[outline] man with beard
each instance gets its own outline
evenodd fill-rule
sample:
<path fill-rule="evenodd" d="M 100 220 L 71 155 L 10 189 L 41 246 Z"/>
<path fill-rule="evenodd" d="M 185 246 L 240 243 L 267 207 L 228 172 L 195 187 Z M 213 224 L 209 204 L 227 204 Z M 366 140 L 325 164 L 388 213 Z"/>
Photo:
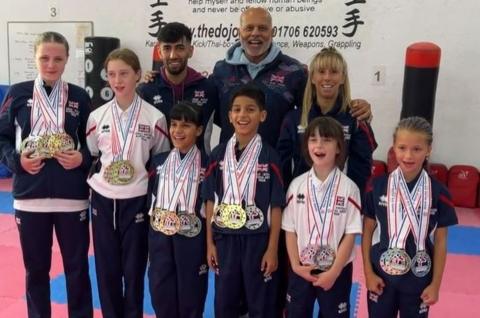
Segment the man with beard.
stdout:
<path fill-rule="evenodd" d="M 188 60 L 192 57 L 194 49 L 191 43 L 192 38 L 192 34 L 189 28 L 184 24 L 177 22 L 171 22 L 162 27 L 158 35 L 158 44 L 159 54 L 163 60 L 163 65 L 159 72 L 153 75 L 150 82 L 140 84 L 137 89 L 138 94 L 148 102 L 156 107 L 166 116 L 168 125 L 170 125 L 170 120 L 169 116 L 171 108 L 180 101 L 188 101 L 198 105 L 202 108 L 203 124 L 203 132 L 198 145 L 201 149 L 209 153 L 213 119 L 213 114 L 216 106 L 214 101 L 215 93 L 215 88 L 203 75 L 188 66 Z"/>
<path fill-rule="evenodd" d="M 307 77 L 306 66 L 295 59 L 282 53 L 280 49 L 273 41 L 272 17 L 266 9 L 259 7 L 250 7 L 240 15 L 239 40 L 227 51 L 225 59 L 217 62 L 214 68 L 211 78 L 217 88 L 219 103 L 219 107 L 215 117 L 221 129 L 220 142 L 225 142 L 233 135 L 233 129 L 229 122 L 228 113 L 230 97 L 239 87 L 248 82 L 253 82 L 266 94 L 266 102 L 267 118 L 259 127 L 259 135 L 275 148 L 284 117 L 288 111 L 301 106 Z M 361 121 L 371 117 L 370 105 L 364 100 L 354 100 L 351 106 L 353 111 L 352 115 Z"/>

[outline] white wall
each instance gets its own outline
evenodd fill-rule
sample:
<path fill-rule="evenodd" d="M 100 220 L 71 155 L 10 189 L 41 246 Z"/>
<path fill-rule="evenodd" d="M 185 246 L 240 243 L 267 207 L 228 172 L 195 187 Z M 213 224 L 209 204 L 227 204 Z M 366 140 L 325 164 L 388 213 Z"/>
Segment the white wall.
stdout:
<path fill-rule="evenodd" d="M 480 133 L 480 125 L 476 125 L 480 117 L 480 95 L 475 91 L 480 83 L 477 77 L 480 72 L 480 43 L 478 39 L 480 3 L 476 0 L 455 1 L 451 0 L 400 0 L 392 1 L 368 0 L 360 8 L 365 25 L 360 28 L 356 39 L 362 42 L 361 50 L 349 49 L 343 51 L 349 65 L 353 96 L 367 99 L 373 106 L 374 117 L 373 126 L 379 146 L 374 156 L 383 160 L 391 143 L 391 133 L 400 115 L 405 53 L 406 48 L 409 44 L 420 41 L 432 41 L 443 49 L 437 90 L 434 126 L 434 151 L 431 161 L 444 163 L 448 166 L 461 163 L 474 165 L 480 168 L 480 148 L 476 138 Z M 0 84 L 8 84 L 7 35 L 6 21 L 93 21 L 95 35 L 120 37 L 123 46 L 132 47 L 141 56 L 142 64 L 147 70 L 151 65 L 151 49 L 149 45 L 154 41 L 147 34 L 153 9 L 149 6 L 157 0 L 138 0 L 128 2 L 124 0 L 84 0 L 80 1 L 62 0 L 35 1 L 31 0 L 2 0 L 0 15 Z M 274 24 L 317 23 L 332 23 L 344 19 L 344 9 L 338 5 L 349 1 L 335 0 L 317 1 L 315 14 L 319 19 L 303 19 L 304 13 L 273 14 Z M 211 22 L 212 15 L 193 14 L 188 0 L 165 0 L 170 4 L 163 9 L 169 21 L 179 20 L 191 26 Z M 196 68 L 209 71 L 215 60 L 222 58 L 225 50 L 221 48 L 197 49 L 190 65 Z M 290 49 L 283 50 L 308 64 L 309 59 L 318 49 Z M 225 25 L 238 23 L 238 13 L 213 16 Z M 373 85 L 373 75 L 382 66 L 386 76 L 384 85 Z M 48 9 L 52 6 L 57 8 L 57 16 L 52 18 Z M 312 5 L 316 1 L 306 0 Z"/>

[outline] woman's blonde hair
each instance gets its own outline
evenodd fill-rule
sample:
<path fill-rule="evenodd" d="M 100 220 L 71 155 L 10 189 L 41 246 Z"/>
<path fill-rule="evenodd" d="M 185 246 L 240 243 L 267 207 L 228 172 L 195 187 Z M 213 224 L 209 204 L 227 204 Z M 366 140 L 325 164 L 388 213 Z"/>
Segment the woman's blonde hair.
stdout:
<path fill-rule="evenodd" d="M 302 109 L 301 126 L 305 128 L 308 124 L 308 116 L 312 105 L 316 100 L 316 89 L 312 81 L 314 72 L 323 69 L 329 69 L 339 71 L 343 74 L 344 80 L 339 89 L 339 95 L 342 99 L 342 104 L 341 111 L 345 112 L 350 104 L 351 98 L 347 64 L 342 55 L 333 47 L 332 47 L 322 49 L 322 50 L 314 56 L 309 66 L 307 83 L 306 84 L 304 93 Z"/>

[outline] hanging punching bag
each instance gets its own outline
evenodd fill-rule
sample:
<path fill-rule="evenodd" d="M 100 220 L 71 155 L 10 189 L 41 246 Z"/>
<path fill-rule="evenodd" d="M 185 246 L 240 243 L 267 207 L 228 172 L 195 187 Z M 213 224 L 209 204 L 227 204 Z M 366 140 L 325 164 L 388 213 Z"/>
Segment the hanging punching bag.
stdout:
<path fill-rule="evenodd" d="M 118 38 L 106 37 L 85 37 L 85 89 L 89 94 L 92 100 L 93 108 L 96 108 L 104 104 L 113 98 L 113 92 L 109 86 L 108 88 L 107 81 L 106 72 L 104 69 L 104 62 L 109 53 L 120 46 L 120 41 Z"/>
<path fill-rule="evenodd" d="M 411 45 L 407 48 L 402 99 L 402 107 L 401 118 L 416 116 L 423 117 L 433 125 L 434 110 L 435 104 L 435 96 L 440 62 L 441 50 L 436 44 L 427 42 L 419 42 Z"/>
<path fill-rule="evenodd" d="M 441 49 L 436 44 L 428 42 L 418 42 L 407 47 L 405 63 L 404 83 L 403 85 L 401 119 L 413 116 L 419 116 L 425 118 L 433 126 L 436 87 L 437 83 L 441 53 Z M 389 173 L 395 169 L 398 165 L 392 148 L 390 148 L 387 157 L 387 168 Z"/>

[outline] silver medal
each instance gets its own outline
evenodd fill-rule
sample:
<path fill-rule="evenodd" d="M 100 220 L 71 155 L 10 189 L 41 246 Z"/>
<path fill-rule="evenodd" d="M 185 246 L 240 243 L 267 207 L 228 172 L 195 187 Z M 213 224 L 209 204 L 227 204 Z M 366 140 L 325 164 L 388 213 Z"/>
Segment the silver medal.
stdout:
<path fill-rule="evenodd" d="M 431 259 L 427 252 L 425 251 L 417 251 L 417 252 L 412 260 L 411 269 L 412 273 L 417 277 L 423 277 L 427 275 L 430 271 L 431 269 Z"/>
<path fill-rule="evenodd" d="M 331 268 L 334 262 L 335 258 L 335 250 L 329 246 L 328 245 L 324 245 L 319 247 L 315 256 L 315 260 L 314 262 L 318 269 L 322 271 L 326 271 Z"/>
<path fill-rule="evenodd" d="M 383 271 L 388 274 L 396 276 L 397 275 L 403 275 L 407 273 L 410 269 L 411 265 L 411 257 L 407 254 L 405 250 L 396 248 L 391 248 L 383 252 L 380 258 L 380 265 Z"/>
<path fill-rule="evenodd" d="M 245 227 L 250 230 L 255 230 L 261 227 L 264 221 L 264 217 L 263 213 L 257 206 L 253 205 L 246 207 L 247 221 L 246 219 Z"/>

